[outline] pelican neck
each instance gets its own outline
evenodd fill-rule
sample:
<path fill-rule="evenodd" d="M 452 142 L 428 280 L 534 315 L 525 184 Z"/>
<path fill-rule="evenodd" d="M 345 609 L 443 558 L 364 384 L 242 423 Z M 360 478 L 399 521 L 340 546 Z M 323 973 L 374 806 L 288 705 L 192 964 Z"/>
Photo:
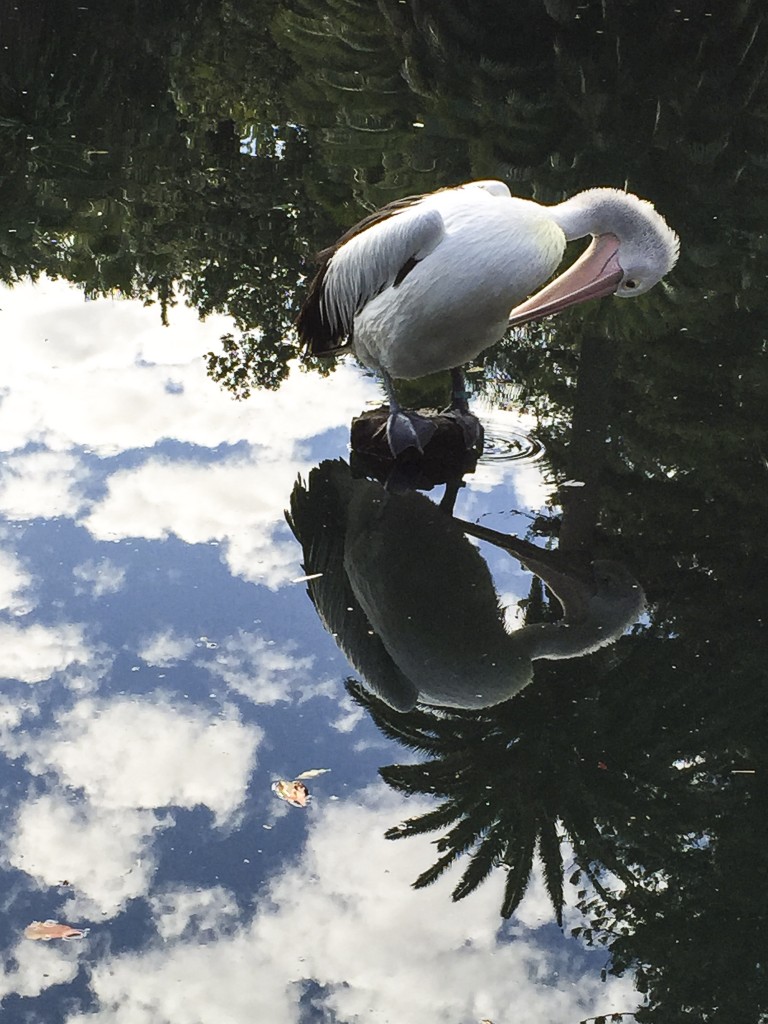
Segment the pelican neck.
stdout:
<path fill-rule="evenodd" d="M 549 215 L 564 233 L 567 241 L 582 238 L 588 235 L 597 236 L 611 233 L 621 240 L 627 240 L 641 228 L 648 215 L 642 208 L 643 204 L 634 196 L 611 187 L 602 187 L 583 191 L 564 201 L 548 208 Z"/>
<path fill-rule="evenodd" d="M 601 233 L 598 227 L 601 212 L 600 207 L 604 205 L 605 198 L 594 194 L 600 190 L 591 190 L 587 192 L 582 192 L 554 206 L 548 208 L 551 218 L 561 229 L 564 233 L 567 241 L 583 238 L 588 235 L 595 235 Z"/>

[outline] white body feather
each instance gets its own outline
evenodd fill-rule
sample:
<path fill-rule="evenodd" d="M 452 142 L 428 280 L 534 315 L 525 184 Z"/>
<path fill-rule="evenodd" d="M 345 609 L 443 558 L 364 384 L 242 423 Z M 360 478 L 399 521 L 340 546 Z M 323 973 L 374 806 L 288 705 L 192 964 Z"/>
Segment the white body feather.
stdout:
<path fill-rule="evenodd" d="M 396 202 L 362 220 L 321 256 L 321 265 L 297 320 L 298 335 L 313 355 L 329 354 L 351 342 L 360 360 L 381 374 L 393 402 L 391 378 L 417 378 L 432 372 L 459 367 L 502 338 L 508 327 L 552 315 L 580 302 L 615 295 L 622 298 L 644 294 L 670 271 L 678 258 L 679 239 L 650 202 L 613 188 L 590 189 L 551 207 L 512 197 L 506 185 L 498 181 L 479 181 Z M 592 234 L 592 243 L 570 268 L 532 295 L 557 269 L 568 241 Z M 405 430 L 396 447 L 420 444 L 416 430 Z"/>
<path fill-rule="evenodd" d="M 500 182 L 479 182 L 426 195 L 413 205 L 365 229 L 345 242 L 331 258 L 324 281 L 321 309 L 331 326 L 343 333 L 352 333 L 355 352 L 366 365 L 397 378 L 412 378 L 460 365 L 500 339 L 507 330 L 509 311 L 522 298 L 551 275 L 562 259 L 566 242 L 564 232 L 537 203 L 511 197 L 508 189 Z M 410 259 L 417 261 L 398 284 L 397 275 Z"/>

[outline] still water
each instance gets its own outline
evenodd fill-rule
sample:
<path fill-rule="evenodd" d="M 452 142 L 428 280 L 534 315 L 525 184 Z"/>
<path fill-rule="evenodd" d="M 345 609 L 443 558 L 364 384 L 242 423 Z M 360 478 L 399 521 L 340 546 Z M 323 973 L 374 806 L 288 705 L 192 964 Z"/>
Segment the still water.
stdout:
<path fill-rule="evenodd" d="M 755 1023 L 768 1020 L 765 943 L 768 832 L 765 800 L 768 417 L 766 358 L 768 31 L 761 5 L 570 3 L 279 2 L 63 5 L 40 1 L 0 11 L 0 313 L 3 377 L 0 387 L 0 846 L 3 1021 L 108 1024 L 358 1024 L 572 1024 L 600 1021 Z M 682 238 L 681 261 L 661 286 L 629 304 L 608 299 L 512 334 L 470 368 L 470 406 L 485 428 L 485 453 L 463 479 L 416 493 L 378 484 L 350 453 L 350 422 L 382 401 L 380 384 L 348 355 L 331 367 L 301 364 L 292 327 L 315 252 L 372 209 L 397 197 L 481 177 L 502 178 L 516 194 L 548 204 L 595 184 L 626 188 L 653 200 Z M 565 610 L 566 621 L 597 590 L 611 607 L 610 644 L 575 643 L 570 657 L 531 662 L 527 638 Z"/>

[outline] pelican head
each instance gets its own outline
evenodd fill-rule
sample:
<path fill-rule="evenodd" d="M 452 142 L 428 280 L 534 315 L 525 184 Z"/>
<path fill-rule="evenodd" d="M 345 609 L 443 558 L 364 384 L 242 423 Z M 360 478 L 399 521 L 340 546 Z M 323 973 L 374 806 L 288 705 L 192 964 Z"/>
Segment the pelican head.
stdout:
<path fill-rule="evenodd" d="M 679 252 L 679 238 L 651 203 L 632 194 L 609 188 L 596 188 L 581 193 L 549 210 L 551 218 L 563 231 L 567 241 L 591 235 L 593 240 L 580 258 L 567 271 L 510 312 L 510 325 L 515 326 L 553 314 L 584 301 L 609 295 L 625 298 L 642 295 L 660 281 L 675 265 Z"/>

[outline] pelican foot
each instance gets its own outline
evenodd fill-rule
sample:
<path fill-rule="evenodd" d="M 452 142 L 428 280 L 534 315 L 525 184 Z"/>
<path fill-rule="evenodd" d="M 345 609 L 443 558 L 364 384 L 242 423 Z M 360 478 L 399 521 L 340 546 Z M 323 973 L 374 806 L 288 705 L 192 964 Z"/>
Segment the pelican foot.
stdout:
<path fill-rule="evenodd" d="M 461 429 L 466 451 L 474 451 L 481 452 L 483 445 L 483 429 L 479 419 L 467 409 L 452 408 L 444 413 L 445 418 L 455 420 Z"/>
<path fill-rule="evenodd" d="M 396 457 L 409 448 L 413 447 L 423 454 L 424 446 L 431 440 L 437 429 L 436 424 L 428 418 L 415 413 L 398 410 L 390 413 L 386 425 L 386 437 L 392 455 Z"/>
<path fill-rule="evenodd" d="M 463 414 L 469 414 L 470 411 L 468 402 L 469 392 L 463 391 L 452 391 L 451 400 L 450 404 L 443 412 L 447 414 L 457 412 Z"/>

